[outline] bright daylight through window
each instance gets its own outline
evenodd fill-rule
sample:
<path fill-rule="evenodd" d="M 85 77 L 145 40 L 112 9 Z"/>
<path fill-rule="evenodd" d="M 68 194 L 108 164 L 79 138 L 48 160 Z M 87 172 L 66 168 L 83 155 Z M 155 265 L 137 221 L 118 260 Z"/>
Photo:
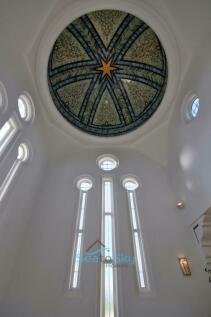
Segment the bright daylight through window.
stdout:
<path fill-rule="evenodd" d="M 32 121 L 34 117 L 35 112 L 34 109 L 34 105 L 31 96 L 27 93 L 23 93 L 25 94 L 20 95 L 18 99 L 18 108 L 19 114 L 22 120 L 26 122 Z"/>
<path fill-rule="evenodd" d="M 9 120 L 5 122 L 3 126 L 1 127 L 0 132 L 0 155 L 3 153 L 7 146 L 11 141 L 13 137 L 14 137 L 17 131 L 18 130 L 17 125 L 14 118 L 10 118 Z"/>
<path fill-rule="evenodd" d="M 0 109 L 1 111 L 5 111 L 8 105 L 8 98 L 7 93 L 5 87 L 1 81 L 0 82 Z"/>
<path fill-rule="evenodd" d="M 79 202 L 77 220 L 76 227 L 76 231 L 74 245 L 74 251 L 72 261 L 72 266 L 69 280 L 68 289 L 75 289 L 79 287 L 80 273 L 81 266 L 80 259 L 82 252 L 83 243 L 84 235 L 84 224 L 86 208 L 88 191 L 92 188 L 93 184 L 90 178 L 81 178 L 77 183 L 77 187 L 79 190 Z"/>
<path fill-rule="evenodd" d="M 183 114 L 185 119 L 187 123 L 190 122 L 198 117 L 200 109 L 200 100 L 198 96 L 194 93 L 190 92 L 192 93 L 188 93 L 184 99 L 183 104 L 182 110 L 183 108 Z"/>
<path fill-rule="evenodd" d="M 125 178 L 122 183 L 127 192 L 128 204 L 129 205 L 130 217 L 132 233 L 134 252 L 136 262 L 136 266 L 138 283 L 140 289 L 149 289 L 148 276 L 147 277 L 146 263 L 144 251 L 143 241 L 140 224 L 139 217 L 138 207 L 136 199 L 136 190 L 139 186 L 139 185 L 138 181 L 134 178 Z"/>
<path fill-rule="evenodd" d="M 139 187 L 139 183 L 135 177 L 124 177 L 122 184 L 126 191 L 127 195 L 130 217 L 132 238 L 133 242 L 133 256 L 125 254 L 116 254 L 116 248 L 115 225 L 116 219 L 115 215 L 114 198 L 115 194 L 114 187 L 114 178 L 111 174 L 107 175 L 107 171 L 114 170 L 119 164 L 118 159 L 112 155 L 103 155 L 97 158 L 97 165 L 105 172 L 102 178 L 102 207 L 101 230 L 101 239 L 94 242 L 85 254 L 82 254 L 83 248 L 84 232 L 87 198 L 88 192 L 93 186 L 92 180 L 88 177 L 83 177 L 76 183 L 79 190 L 79 202 L 73 256 L 68 288 L 71 289 L 78 289 L 80 282 L 81 263 L 94 263 L 97 258 L 97 263 L 100 263 L 101 271 L 100 300 L 100 317 L 118 317 L 118 300 L 117 277 L 117 267 L 124 265 L 134 265 L 137 273 L 137 282 L 140 290 L 146 291 L 149 290 L 149 284 L 142 236 L 139 216 L 139 212 L 136 197 L 136 191 Z M 97 243 L 101 247 L 94 251 L 89 251 Z"/>
<path fill-rule="evenodd" d="M 101 170 L 106 171 L 111 171 L 117 168 L 119 163 L 117 158 L 115 156 L 111 155 L 103 155 L 99 157 L 98 156 L 97 163 L 98 165 Z"/>
<path fill-rule="evenodd" d="M 29 149 L 27 144 L 23 143 L 19 145 L 16 159 L 13 164 L 7 175 L 2 184 L 0 187 L 0 202 L 2 201 L 10 186 L 14 178 L 18 172 L 20 168 L 23 164 L 29 160 L 30 154 Z"/>
<path fill-rule="evenodd" d="M 102 184 L 102 199 L 103 203 L 102 208 L 102 235 L 101 239 L 105 247 L 103 256 L 104 260 L 101 264 L 101 317 L 112 317 L 117 316 L 117 292 L 116 273 L 116 269 L 112 264 L 114 263 L 115 243 L 114 217 L 113 187 L 113 182 L 112 178 L 103 177 Z"/>
<path fill-rule="evenodd" d="M 193 118 L 196 118 L 198 114 L 200 105 L 200 101 L 198 97 L 197 98 L 196 97 L 192 103 L 191 108 L 191 114 Z"/>

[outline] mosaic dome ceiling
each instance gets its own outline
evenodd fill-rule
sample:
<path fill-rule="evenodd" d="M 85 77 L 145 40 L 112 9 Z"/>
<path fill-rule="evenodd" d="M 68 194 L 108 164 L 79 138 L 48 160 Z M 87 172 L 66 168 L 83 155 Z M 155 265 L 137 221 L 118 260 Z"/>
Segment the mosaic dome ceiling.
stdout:
<path fill-rule="evenodd" d="M 55 105 L 59 112 L 72 124 L 83 131 L 94 135 L 107 137 L 120 135 L 128 132 L 140 126 L 150 118 L 160 105 L 165 92 L 167 80 L 167 64 L 165 52 L 158 38 L 152 29 L 142 21 L 134 16 L 123 12 L 111 10 L 102 10 L 87 14 L 77 19 L 66 27 L 56 40 L 49 58 L 48 71 L 48 79 L 50 92 Z"/>

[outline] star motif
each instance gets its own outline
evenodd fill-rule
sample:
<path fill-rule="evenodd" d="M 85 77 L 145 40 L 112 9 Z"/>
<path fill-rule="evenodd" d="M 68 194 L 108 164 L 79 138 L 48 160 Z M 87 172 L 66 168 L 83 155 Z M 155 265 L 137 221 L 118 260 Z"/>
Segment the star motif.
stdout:
<path fill-rule="evenodd" d="M 100 78 L 104 78 L 104 76 L 108 76 L 111 80 L 112 78 L 112 72 L 117 70 L 118 68 L 111 65 L 111 62 L 113 61 L 109 60 L 108 62 L 102 61 L 102 66 L 98 68 L 96 68 L 96 70 L 102 72 L 102 77 Z"/>

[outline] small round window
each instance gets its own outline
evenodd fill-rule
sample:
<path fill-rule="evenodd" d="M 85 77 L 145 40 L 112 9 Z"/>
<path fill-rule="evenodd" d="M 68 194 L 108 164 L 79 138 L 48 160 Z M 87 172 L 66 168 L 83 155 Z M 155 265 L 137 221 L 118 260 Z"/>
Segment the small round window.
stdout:
<path fill-rule="evenodd" d="M 111 171 L 118 167 L 118 165 L 119 163 L 117 158 L 112 155 L 103 155 L 99 157 L 98 156 L 97 163 L 98 165 L 101 170 L 106 171 Z"/>
<path fill-rule="evenodd" d="M 198 114 L 200 106 L 200 101 L 198 97 L 194 99 L 191 106 L 191 114 L 193 118 L 196 118 Z"/>
<path fill-rule="evenodd" d="M 27 93 L 23 93 L 25 94 L 21 94 L 18 99 L 18 108 L 19 114 L 22 120 L 26 122 L 29 122 L 33 120 L 34 116 L 34 105 L 31 96 Z"/>
<path fill-rule="evenodd" d="M 184 100 L 184 108 L 185 120 L 188 122 L 192 121 L 194 119 L 198 116 L 200 107 L 200 100 L 198 96 L 194 94 L 190 94 L 192 95 L 188 95 Z"/>
<path fill-rule="evenodd" d="M 23 143 L 21 144 L 20 144 L 18 148 L 18 152 L 17 159 L 23 162 L 24 162 L 28 161 L 30 154 L 29 155 L 29 150 L 28 146 L 24 143 Z"/>
<path fill-rule="evenodd" d="M 128 178 L 125 178 L 122 182 L 123 187 L 127 190 L 129 191 L 133 191 L 136 190 L 139 186 L 139 184 L 137 180 L 131 177 L 126 177 Z"/>
<path fill-rule="evenodd" d="M 85 192 L 90 190 L 93 186 L 92 180 L 88 178 L 82 178 L 84 179 L 80 179 L 77 183 L 77 188 L 82 191 L 86 191 Z"/>

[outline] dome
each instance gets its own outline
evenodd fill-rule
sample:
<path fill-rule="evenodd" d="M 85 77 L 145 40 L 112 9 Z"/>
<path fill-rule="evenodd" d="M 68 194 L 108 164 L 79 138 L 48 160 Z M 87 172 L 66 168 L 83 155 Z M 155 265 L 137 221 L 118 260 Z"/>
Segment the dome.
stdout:
<path fill-rule="evenodd" d="M 54 45 L 49 58 L 48 69 L 48 78 L 50 93 L 56 107 L 69 123 L 83 131 L 93 135 L 106 137 L 122 135 L 139 127 L 147 121 L 159 107 L 165 92 L 168 75 L 166 56 L 163 48 L 155 32 L 145 22 L 130 14 L 115 10 L 99 10 L 82 16 L 71 23 L 61 32 Z"/>

